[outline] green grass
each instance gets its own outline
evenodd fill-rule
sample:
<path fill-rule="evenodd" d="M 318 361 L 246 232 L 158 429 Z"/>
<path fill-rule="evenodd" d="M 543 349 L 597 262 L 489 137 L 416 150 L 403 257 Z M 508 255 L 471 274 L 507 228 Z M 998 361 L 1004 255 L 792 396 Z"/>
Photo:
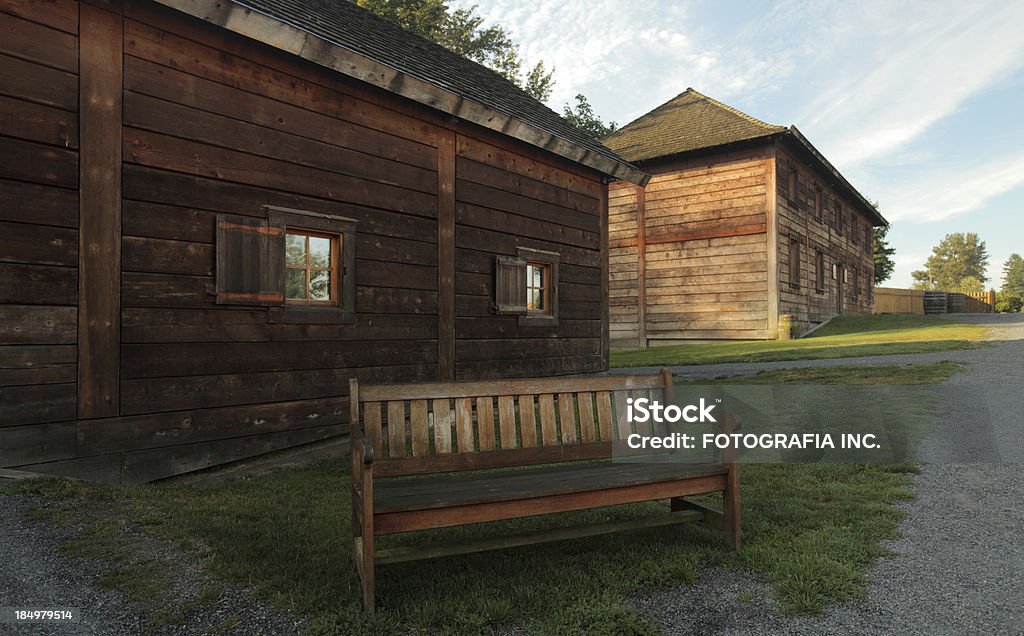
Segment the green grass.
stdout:
<path fill-rule="evenodd" d="M 693 365 L 732 362 L 757 362 L 787 360 L 819 359 L 960 350 L 980 347 L 989 330 L 984 327 L 962 323 L 936 316 L 886 315 L 862 316 L 840 316 L 807 338 L 785 341 L 735 341 L 689 344 L 615 351 L 611 355 L 611 366 L 616 367 Z"/>
<path fill-rule="evenodd" d="M 727 547 L 720 532 L 696 524 L 430 561 L 383 566 L 378 569 L 378 612 L 363 612 L 352 560 L 348 463 L 334 459 L 310 466 L 205 486 L 191 485 L 116 487 L 49 479 L 21 482 L 18 488 L 60 501 L 71 517 L 88 522 L 85 541 L 101 545 L 87 550 L 78 540 L 73 551 L 107 553 L 120 544 L 110 532 L 125 520 L 140 524 L 148 535 L 170 539 L 208 558 L 207 569 L 217 577 L 252 587 L 275 605 L 310 617 L 313 634 L 385 633 L 476 634 L 521 625 L 531 633 L 653 634 L 659 630 L 628 603 L 629 596 L 643 589 L 693 584 L 701 571 L 716 566 L 762 573 L 786 613 L 818 614 L 829 604 L 863 594 L 866 568 L 884 552 L 878 540 L 896 537 L 901 512 L 892 504 L 912 496 L 907 487 L 915 465 L 811 464 L 747 465 L 742 473 L 745 548 L 737 553 Z M 665 512 L 665 504 L 651 503 L 384 538 L 383 545 L 470 538 Z M 944 363 L 909 367 L 864 367 L 776 372 L 731 382 L 841 383 L 844 379 L 865 384 L 938 382 L 956 372 L 957 365 Z M 142 596 L 154 591 L 117 567 L 103 582 L 114 587 L 125 585 Z M 164 576 L 142 568 L 147 577 Z"/>

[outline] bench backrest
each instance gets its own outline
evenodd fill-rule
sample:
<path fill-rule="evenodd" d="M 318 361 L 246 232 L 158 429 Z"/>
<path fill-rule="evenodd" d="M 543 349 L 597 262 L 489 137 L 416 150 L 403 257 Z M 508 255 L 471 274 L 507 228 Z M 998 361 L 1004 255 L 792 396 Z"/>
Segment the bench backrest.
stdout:
<path fill-rule="evenodd" d="M 368 440 L 374 456 L 374 473 L 381 476 L 414 474 L 604 458 L 610 457 L 614 447 L 633 433 L 659 433 L 652 423 L 631 423 L 627 417 L 627 399 L 649 398 L 664 403 L 671 403 L 672 375 L 666 368 L 658 374 L 638 376 L 607 376 L 392 385 L 361 385 L 354 379 L 350 385 L 350 411 L 353 433 Z"/>

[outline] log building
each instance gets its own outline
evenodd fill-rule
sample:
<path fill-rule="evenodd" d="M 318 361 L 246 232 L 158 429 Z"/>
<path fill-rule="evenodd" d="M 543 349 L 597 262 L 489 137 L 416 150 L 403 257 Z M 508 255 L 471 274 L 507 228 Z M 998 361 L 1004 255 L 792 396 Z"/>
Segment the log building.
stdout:
<path fill-rule="evenodd" d="M 839 313 L 871 313 L 873 280 L 873 227 L 887 224 L 884 218 L 795 127 L 772 126 L 692 90 L 688 90 L 610 135 L 603 143 L 653 176 L 646 186 L 619 181 L 609 190 L 611 339 L 613 346 L 634 347 L 698 339 L 773 339 L 779 337 L 780 316 L 790 317 L 796 333 Z"/>
<path fill-rule="evenodd" d="M 405 382 L 591 372 L 607 369 L 607 181 L 644 182 L 646 176 L 495 73 L 401 29 L 347 2 L 316 0 L 0 0 L 0 278 L 0 466 L 113 481 L 144 482 L 343 434 L 346 429 L 348 380 Z"/>

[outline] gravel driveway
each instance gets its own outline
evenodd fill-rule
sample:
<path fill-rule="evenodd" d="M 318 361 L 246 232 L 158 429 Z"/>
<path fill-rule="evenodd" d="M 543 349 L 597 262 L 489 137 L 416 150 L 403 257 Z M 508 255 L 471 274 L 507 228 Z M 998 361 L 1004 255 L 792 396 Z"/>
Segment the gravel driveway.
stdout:
<path fill-rule="evenodd" d="M 1024 634 L 1024 396 L 1024 316 L 1018 315 L 969 315 L 956 318 L 994 327 L 994 347 L 967 351 L 854 359 L 680 367 L 680 376 L 696 378 L 751 374 L 763 369 L 957 360 L 966 363 L 968 369 L 940 385 L 940 414 L 920 449 L 925 466 L 913 485 L 918 498 L 902 504 L 908 513 L 901 526 L 901 539 L 884 543 L 895 555 L 881 560 L 868 572 L 871 582 L 864 600 L 830 608 L 822 618 L 784 618 L 770 598 L 770 590 L 753 576 L 732 572 L 712 571 L 694 586 L 648 594 L 636 602 L 670 634 Z"/>

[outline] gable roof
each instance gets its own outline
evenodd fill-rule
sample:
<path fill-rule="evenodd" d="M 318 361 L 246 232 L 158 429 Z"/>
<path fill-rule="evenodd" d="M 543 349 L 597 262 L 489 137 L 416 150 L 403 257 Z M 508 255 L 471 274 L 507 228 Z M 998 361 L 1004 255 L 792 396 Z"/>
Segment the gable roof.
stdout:
<path fill-rule="evenodd" d="M 782 138 L 793 144 L 834 181 L 836 186 L 848 195 L 876 225 L 889 225 L 883 216 L 803 135 L 795 126 L 782 126 L 769 124 L 702 94 L 690 87 L 684 92 L 604 138 L 602 142 L 630 162 L 640 162 L 688 153 L 751 140 Z"/>
<path fill-rule="evenodd" d="M 770 125 L 702 94 L 688 87 L 686 91 L 609 135 L 603 140 L 604 144 L 619 154 L 628 161 L 640 161 L 682 153 L 770 135 L 785 131 L 787 127 Z"/>
<path fill-rule="evenodd" d="M 440 111 L 502 133 L 587 166 L 612 177 L 640 184 L 646 183 L 648 176 L 593 138 L 575 128 L 555 112 L 494 71 L 400 27 L 346 0 L 155 0 L 164 5 L 410 99 Z"/>

